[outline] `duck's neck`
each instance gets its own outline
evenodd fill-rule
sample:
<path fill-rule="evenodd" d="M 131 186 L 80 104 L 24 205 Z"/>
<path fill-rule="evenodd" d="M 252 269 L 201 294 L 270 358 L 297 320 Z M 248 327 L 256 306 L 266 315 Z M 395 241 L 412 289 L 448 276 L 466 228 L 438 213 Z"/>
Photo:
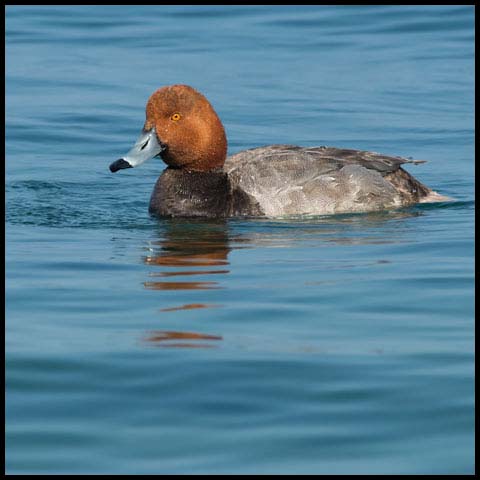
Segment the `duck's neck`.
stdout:
<path fill-rule="evenodd" d="M 230 185 L 227 174 L 221 169 L 205 172 L 190 172 L 182 169 L 166 168 L 158 179 L 151 196 L 149 208 L 150 213 L 161 216 L 178 217 L 198 216 L 205 217 L 225 217 L 229 214 L 231 198 L 230 191 Z"/>

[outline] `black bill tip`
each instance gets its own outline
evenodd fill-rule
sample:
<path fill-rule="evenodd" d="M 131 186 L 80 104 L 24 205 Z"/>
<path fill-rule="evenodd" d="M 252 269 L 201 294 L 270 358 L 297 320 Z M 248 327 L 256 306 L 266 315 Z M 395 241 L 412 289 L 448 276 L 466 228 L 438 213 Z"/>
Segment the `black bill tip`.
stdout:
<path fill-rule="evenodd" d="M 132 168 L 132 167 L 126 160 L 122 159 L 118 159 L 109 166 L 110 171 L 113 173 L 121 169 Z"/>

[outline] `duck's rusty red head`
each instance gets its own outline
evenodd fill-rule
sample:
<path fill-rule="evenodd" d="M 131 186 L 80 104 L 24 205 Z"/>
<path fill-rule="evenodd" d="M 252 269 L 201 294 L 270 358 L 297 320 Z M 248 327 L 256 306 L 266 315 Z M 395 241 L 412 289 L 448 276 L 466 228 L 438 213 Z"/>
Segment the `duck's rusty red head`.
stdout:
<path fill-rule="evenodd" d="M 207 99 L 192 87 L 185 85 L 173 85 L 161 88 L 154 92 L 148 100 L 146 108 L 146 120 L 140 137 L 128 154 L 110 165 L 110 170 L 114 172 L 120 169 L 134 167 L 155 156 L 159 156 L 171 167 L 185 169 L 189 171 L 208 171 L 223 167 L 227 151 L 227 141 L 223 126 L 217 114 Z"/>

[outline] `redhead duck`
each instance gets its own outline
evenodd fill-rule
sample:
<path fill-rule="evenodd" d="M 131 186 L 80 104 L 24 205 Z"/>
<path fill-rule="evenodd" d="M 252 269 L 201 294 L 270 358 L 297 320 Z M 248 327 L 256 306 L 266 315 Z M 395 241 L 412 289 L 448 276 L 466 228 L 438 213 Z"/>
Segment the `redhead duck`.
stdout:
<path fill-rule="evenodd" d="M 358 150 L 322 146 L 316 147 L 303 147 L 291 145 L 270 145 L 242 151 L 227 158 L 227 141 L 224 127 L 209 101 L 199 92 L 187 85 L 173 85 L 160 88 L 151 95 L 146 106 L 146 119 L 141 135 L 128 154 L 110 165 L 111 172 L 138 166 L 152 157 L 160 156 L 168 166 L 158 178 L 150 199 L 149 212 L 159 216 L 201 216 L 208 217 L 314 215 L 374 211 L 395 208 L 420 202 L 442 201 L 447 199 L 428 188 L 402 168 L 402 164 L 423 162 Z"/>

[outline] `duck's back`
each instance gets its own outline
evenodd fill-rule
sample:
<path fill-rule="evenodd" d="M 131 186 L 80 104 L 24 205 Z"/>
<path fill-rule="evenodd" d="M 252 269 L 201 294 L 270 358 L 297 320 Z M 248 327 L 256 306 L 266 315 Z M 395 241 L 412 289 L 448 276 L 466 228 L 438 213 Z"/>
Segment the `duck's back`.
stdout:
<path fill-rule="evenodd" d="M 326 147 L 302 147 L 290 145 L 272 145 L 243 151 L 227 158 L 224 169 L 227 173 L 233 189 L 248 195 L 253 206 L 267 216 L 274 216 L 298 214 L 326 214 L 352 212 L 364 212 L 394 208 L 418 202 L 433 192 L 400 167 L 405 163 L 422 163 L 403 158 L 387 156 L 372 152 Z"/>

